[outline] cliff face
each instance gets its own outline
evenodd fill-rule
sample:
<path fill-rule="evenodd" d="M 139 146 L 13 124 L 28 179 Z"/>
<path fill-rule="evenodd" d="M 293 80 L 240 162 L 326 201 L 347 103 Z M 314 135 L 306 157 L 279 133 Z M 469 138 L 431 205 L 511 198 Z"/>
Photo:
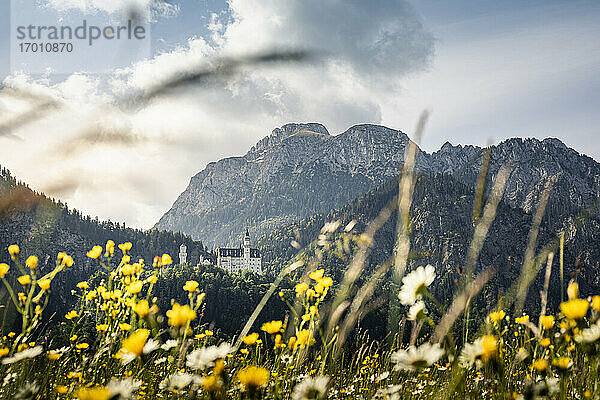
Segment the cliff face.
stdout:
<path fill-rule="evenodd" d="M 317 213 L 324 213 L 344 205 L 389 180 L 400 172 L 408 137 L 400 131 L 376 125 L 357 125 L 338 135 L 332 136 L 322 124 L 288 124 L 274 130 L 271 134 L 260 141 L 245 156 L 228 158 L 212 163 L 192 178 L 189 185 L 155 227 L 189 234 L 211 245 L 237 244 L 245 227 L 249 227 L 253 236 L 261 236 L 276 228 Z M 557 176 L 551 202 L 560 202 L 566 211 L 573 211 L 595 200 L 600 192 L 600 165 L 592 159 L 569 148 L 557 139 L 509 139 L 493 147 L 489 177 L 492 181 L 502 165 L 508 163 L 514 166 L 504 199 L 507 204 L 530 212 L 535 206 L 544 178 Z M 483 149 L 475 146 L 455 146 L 447 143 L 439 150 L 431 154 L 418 150 L 416 170 L 426 173 L 445 173 L 472 188 L 476 183 L 482 160 Z"/>

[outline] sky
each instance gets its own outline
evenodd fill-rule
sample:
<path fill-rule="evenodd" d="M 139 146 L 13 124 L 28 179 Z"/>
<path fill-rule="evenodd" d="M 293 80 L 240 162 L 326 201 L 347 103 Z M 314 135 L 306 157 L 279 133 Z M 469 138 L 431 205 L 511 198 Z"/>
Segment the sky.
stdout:
<path fill-rule="evenodd" d="M 11 39 L 14 51 L 15 3 L 0 3 L 0 51 L 7 55 L 0 58 L 0 126 L 33 108 L 32 99 L 13 96 L 15 88 L 58 102 L 62 107 L 3 135 L 0 129 L 0 163 L 30 186 L 89 214 L 140 228 L 151 228 L 189 183 L 190 178 L 211 162 L 225 157 L 241 155 L 275 128 L 290 122 L 321 122 L 335 135 L 357 123 L 376 123 L 411 133 L 423 108 L 432 113 L 420 147 L 432 153 L 444 143 L 485 145 L 513 137 L 557 137 L 579 151 L 600 161 L 600 140 L 596 140 L 600 116 L 600 3 L 596 1 L 390 0 L 283 0 L 173 0 L 168 3 L 152 0 L 32 0 L 40 3 L 17 14 L 20 21 L 39 21 L 39 13 L 59 21 L 76 21 L 84 16 L 97 20 L 121 21 L 124 11 L 149 6 L 151 11 L 140 16 L 150 29 L 148 52 L 131 57 L 131 51 L 114 52 L 99 46 L 79 64 L 66 57 L 57 59 L 51 70 L 37 71 L 45 64 L 34 61 L 29 65 L 11 65 Z M 215 60 L 284 50 L 305 50 L 316 56 L 307 62 L 253 66 L 209 83 L 131 105 L 122 99 L 142 94 L 179 73 L 215 64 Z"/>

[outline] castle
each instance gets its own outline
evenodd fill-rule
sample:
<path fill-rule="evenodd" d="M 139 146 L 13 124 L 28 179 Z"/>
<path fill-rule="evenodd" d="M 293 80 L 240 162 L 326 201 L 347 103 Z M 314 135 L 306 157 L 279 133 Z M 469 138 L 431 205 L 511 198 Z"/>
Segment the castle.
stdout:
<path fill-rule="evenodd" d="M 230 272 L 237 272 L 243 270 L 248 270 L 257 273 L 262 273 L 261 258 L 259 250 L 250 247 L 250 236 L 247 228 L 243 241 L 243 245 L 238 248 L 218 248 L 216 253 L 217 257 L 217 266 L 225 269 Z"/>

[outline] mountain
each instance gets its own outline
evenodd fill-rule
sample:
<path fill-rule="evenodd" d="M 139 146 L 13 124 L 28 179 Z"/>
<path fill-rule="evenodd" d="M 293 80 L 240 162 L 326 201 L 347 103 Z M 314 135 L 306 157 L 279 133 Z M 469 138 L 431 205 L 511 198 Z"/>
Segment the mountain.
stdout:
<path fill-rule="evenodd" d="M 193 177 L 189 185 L 155 227 L 161 229 L 184 232 L 212 244 L 237 244 L 237 239 L 245 227 L 249 227 L 254 237 L 262 235 L 277 227 L 316 213 L 325 212 L 340 206 L 397 175 L 402 161 L 405 147 L 409 140 L 405 134 L 399 131 L 375 125 L 358 125 L 337 136 L 331 136 L 325 127 L 319 124 L 288 124 L 273 131 L 271 135 L 263 139 L 242 157 L 231 157 L 207 165 L 205 169 Z"/>
<path fill-rule="evenodd" d="M 245 227 L 249 227 L 255 237 L 267 234 L 273 230 L 314 214 L 325 213 L 342 206 L 398 175 L 409 138 L 404 132 L 376 125 L 357 125 L 338 135 L 332 136 L 322 124 L 288 124 L 276 129 L 243 156 L 227 158 L 207 165 L 205 169 L 192 178 L 189 185 L 155 227 L 161 229 L 182 232 L 201 239 L 210 245 L 237 244 Z M 493 147 L 489 167 L 489 181 L 493 180 L 501 166 L 507 163 L 514 167 L 504 198 L 506 204 L 520 208 L 529 213 L 533 210 L 545 180 L 552 177 L 556 179 L 550 203 L 562 209 L 564 215 L 576 213 L 580 208 L 598 199 L 600 192 L 600 163 L 569 148 L 557 139 L 509 139 Z M 431 154 L 418 150 L 415 169 L 421 173 L 450 175 L 472 189 L 476 184 L 485 149 L 475 146 L 456 146 L 446 142 L 441 149 Z"/>
<path fill-rule="evenodd" d="M 446 173 L 420 173 L 417 178 L 411 209 L 411 248 L 412 260 L 408 268 L 429 264 L 435 265 L 437 276 L 433 288 L 437 298 L 449 303 L 456 292 L 457 284 L 463 277 L 461 272 L 474 232 L 472 215 L 475 192 L 472 187 Z M 299 252 L 289 244 L 296 240 L 310 254 L 324 224 L 330 221 L 339 221 L 342 228 L 352 221 L 357 221 L 353 231 L 360 233 L 398 193 L 398 179 L 394 178 L 341 208 L 322 214 L 317 214 L 280 228 L 259 239 L 258 246 L 263 254 L 263 269 L 276 274 L 286 262 Z M 474 303 L 472 318 L 484 318 L 492 305 L 515 283 L 520 275 L 533 215 L 502 200 L 478 259 L 477 271 L 493 266 L 497 272 L 484 288 Z M 566 230 L 565 251 L 565 280 L 576 275 L 583 295 L 596 294 L 600 289 L 600 247 L 599 243 L 600 215 L 596 214 L 581 224 L 576 223 L 571 215 L 564 215 L 562 209 L 554 204 L 549 204 L 542 222 L 538 238 L 538 250 L 557 237 L 560 231 Z M 379 308 L 363 322 L 362 326 L 383 337 L 386 333 L 384 322 L 391 315 L 401 315 L 394 310 L 398 288 L 391 287 L 392 278 L 389 271 L 383 278 L 374 296 L 388 306 Z M 372 251 L 366 264 L 366 272 L 361 274 L 359 280 L 364 282 L 377 265 L 381 265 L 393 255 L 397 216 L 395 212 L 375 235 Z M 336 281 L 340 281 L 349 261 L 338 257 L 332 251 L 327 253 L 322 264 Z M 558 257 L 555 257 L 550 284 L 549 308 L 556 311 L 561 298 Z M 540 272 L 530 287 L 526 305 L 527 311 L 533 315 L 539 312 L 539 292 L 543 287 L 544 273 Z"/>

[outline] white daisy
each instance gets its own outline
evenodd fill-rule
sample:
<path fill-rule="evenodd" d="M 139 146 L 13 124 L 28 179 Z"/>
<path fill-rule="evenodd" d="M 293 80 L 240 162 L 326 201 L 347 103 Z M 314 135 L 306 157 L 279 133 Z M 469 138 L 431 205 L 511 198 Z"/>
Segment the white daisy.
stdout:
<path fill-rule="evenodd" d="M 132 378 L 121 380 L 116 380 L 112 379 L 107 386 L 109 392 L 112 399 L 125 400 L 131 399 L 133 392 L 137 390 L 141 385 L 141 381 L 137 380 L 133 380 Z"/>
<path fill-rule="evenodd" d="M 167 351 L 177 346 L 179 341 L 171 339 L 169 340 L 168 340 L 160 347 L 165 351 Z"/>
<path fill-rule="evenodd" d="M 327 386 L 329 381 L 329 377 L 323 376 L 318 376 L 313 378 L 309 377 L 305 379 L 300 383 L 295 386 L 292 395 L 292 400 L 315 400 L 322 399 L 326 398 L 328 389 Z"/>
<path fill-rule="evenodd" d="M 394 370 L 404 370 L 413 371 L 427 367 L 431 365 L 440 359 L 444 355 L 444 351 L 439 344 L 435 344 L 425 343 L 419 347 L 411 346 L 406 350 L 399 350 L 391 354 L 390 361 L 395 364 Z"/>
<path fill-rule="evenodd" d="M 426 310 L 424 302 L 420 300 L 417 300 L 410 308 L 407 315 L 407 319 L 413 321 L 415 321 L 423 317 L 427 310 Z"/>
<path fill-rule="evenodd" d="M 11 364 L 25 359 L 37 357 L 39 355 L 43 352 L 42 346 L 37 346 L 35 347 L 26 349 L 13 355 L 12 357 L 6 358 L 2 360 L 2 364 Z"/>
<path fill-rule="evenodd" d="M 159 343 L 155 340 L 151 338 L 146 342 L 146 343 L 143 348 L 143 352 L 144 354 L 148 354 L 158 349 L 159 347 Z"/>
<path fill-rule="evenodd" d="M 475 363 L 483 352 L 483 343 L 481 337 L 473 343 L 466 343 L 463 348 L 458 360 L 459 364 L 463 368 L 469 368 L 474 363 Z"/>
<path fill-rule="evenodd" d="M 431 285 L 436 276 L 435 270 L 432 265 L 428 265 L 425 267 L 421 266 L 407 275 L 402 280 L 403 285 L 398 295 L 398 296 L 402 304 L 407 305 L 412 305 L 416 301 L 422 297 L 422 293 L 425 288 Z"/>
<path fill-rule="evenodd" d="M 195 370 L 203 370 L 214 365 L 214 360 L 225 358 L 234 348 L 228 343 L 223 343 L 220 345 L 200 348 L 193 351 L 187 355 L 186 365 Z"/>
<path fill-rule="evenodd" d="M 582 330 L 581 333 L 577 334 L 574 339 L 579 343 L 592 343 L 600 339 L 600 321 L 599 321 L 587 328 Z"/>

